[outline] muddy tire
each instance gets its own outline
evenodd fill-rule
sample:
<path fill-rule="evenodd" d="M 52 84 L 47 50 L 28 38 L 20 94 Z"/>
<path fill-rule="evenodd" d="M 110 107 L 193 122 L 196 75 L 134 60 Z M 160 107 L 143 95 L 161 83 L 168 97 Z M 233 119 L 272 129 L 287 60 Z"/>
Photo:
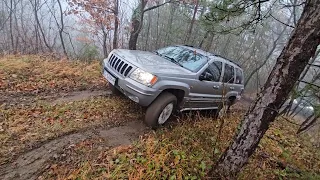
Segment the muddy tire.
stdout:
<path fill-rule="evenodd" d="M 122 94 L 118 89 L 111 84 L 109 82 L 109 86 L 111 91 L 113 95 L 117 95 L 117 96 Z"/>
<path fill-rule="evenodd" d="M 159 126 L 164 124 L 169 118 L 175 110 L 177 105 L 177 97 L 172 94 L 167 92 L 163 92 L 165 93 L 160 94 L 156 99 L 147 109 L 145 117 L 145 121 L 144 121 L 146 124 L 154 129 L 158 128 Z"/>

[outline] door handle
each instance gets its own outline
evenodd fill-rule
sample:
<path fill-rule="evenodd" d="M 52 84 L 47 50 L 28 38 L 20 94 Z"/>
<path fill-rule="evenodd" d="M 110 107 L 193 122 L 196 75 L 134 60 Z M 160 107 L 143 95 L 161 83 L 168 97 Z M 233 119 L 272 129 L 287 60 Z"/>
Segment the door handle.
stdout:
<path fill-rule="evenodd" d="M 236 88 L 232 87 L 229 87 L 230 90 L 234 90 Z"/>
<path fill-rule="evenodd" d="M 219 87 L 220 86 L 216 85 L 212 87 L 215 89 L 219 89 Z"/>

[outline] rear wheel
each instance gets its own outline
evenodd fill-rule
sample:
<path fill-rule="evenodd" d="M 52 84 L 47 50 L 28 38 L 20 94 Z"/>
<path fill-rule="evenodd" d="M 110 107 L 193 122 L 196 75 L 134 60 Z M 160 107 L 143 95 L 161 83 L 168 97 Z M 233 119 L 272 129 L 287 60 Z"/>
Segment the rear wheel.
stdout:
<path fill-rule="evenodd" d="M 155 129 L 156 128 L 159 126 L 164 124 L 169 118 L 175 110 L 176 108 L 177 102 L 177 98 L 173 94 L 166 92 L 165 92 L 161 94 L 157 98 L 148 108 L 146 112 L 145 119 L 145 123 L 149 126 Z"/>

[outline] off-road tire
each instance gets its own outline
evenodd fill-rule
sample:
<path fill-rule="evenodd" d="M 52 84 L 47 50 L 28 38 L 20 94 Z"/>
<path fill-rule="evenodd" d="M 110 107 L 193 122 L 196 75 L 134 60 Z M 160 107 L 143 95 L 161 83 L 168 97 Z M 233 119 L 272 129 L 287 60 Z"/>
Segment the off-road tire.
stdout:
<path fill-rule="evenodd" d="M 160 94 L 156 99 L 147 109 L 144 122 L 149 126 L 154 129 L 158 128 L 160 126 L 158 122 L 158 119 L 160 115 L 163 110 L 169 103 L 173 103 L 173 108 L 172 112 L 170 116 L 175 112 L 177 105 L 177 100 L 176 96 L 168 92 L 163 92 L 165 93 Z"/>

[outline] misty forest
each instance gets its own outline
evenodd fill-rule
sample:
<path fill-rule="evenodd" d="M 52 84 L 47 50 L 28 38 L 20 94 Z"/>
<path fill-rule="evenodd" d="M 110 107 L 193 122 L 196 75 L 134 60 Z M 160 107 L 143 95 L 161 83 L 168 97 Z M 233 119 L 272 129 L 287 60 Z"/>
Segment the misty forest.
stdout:
<path fill-rule="evenodd" d="M 0 179 L 320 179 L 320 0 L 314 0 L 48 0 L 0 0 Z M 243 82 L 244 92 L 241 99 L 231 106 L 226 115 L 219 117 L 208 115 L 208 112 L 184 112 L 174 116 L 164 127 L 156 130 L 150 129 L 143 124 L 145 109 L 124 96 L 111 94 L 108 83 L 101 73 L 104 60 L 115 49 L 124 49 L 153 52 L 165 46 L 182 45 L 203 50 L 231 60 L 243 70 L 244 78 Z"/>

